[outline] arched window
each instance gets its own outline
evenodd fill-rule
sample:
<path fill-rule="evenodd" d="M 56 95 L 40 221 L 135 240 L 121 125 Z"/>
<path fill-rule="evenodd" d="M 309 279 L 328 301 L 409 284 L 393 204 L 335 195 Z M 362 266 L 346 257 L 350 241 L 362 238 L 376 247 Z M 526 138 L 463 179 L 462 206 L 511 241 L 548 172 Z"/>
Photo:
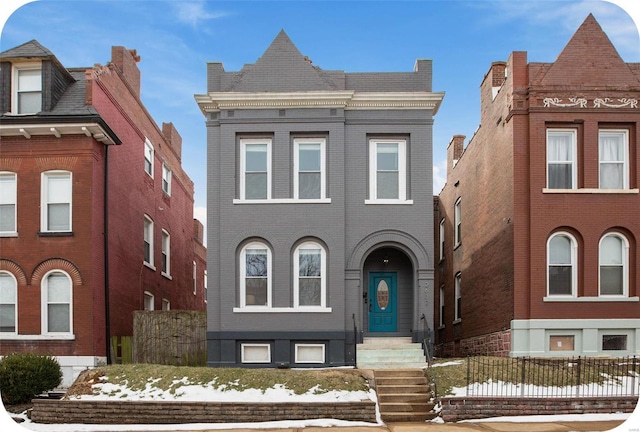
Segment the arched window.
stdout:
<path fill-rule="evenodd" d="M 5 272 L 0 272 L 0 333 L 17 333 L 17 283 L 15 278 L 11 273 Z"/>
<path fill-rule="evenodd" d="M 315 242 L 306 242 L 301 244 L 295 249 L 293 261 L 294 273 L 294 307 L 326 307 L 326 253 L 324 248 L 319 244 Z"/>
<path fill-rule="evenodd" d="M 259 242 L 251 242 L 244 246 L 240 254 L 240 307 L 271 307 L 271 250 L 266 244 Z"/>
<path fill-rule="evenodd" d="M 628 296 L 628 257 L 629 245 L 627 240 L 623 235 L 616 233 L 609 233 L 601 238 L 599 246 L 599 294 L 602 296 Z"/>
<path fill-rule="evenodd" d="M 567 233 L 556 233 L 550 237 L 547 246 L 548 280 L 548 296 L 576 296 L 577 290 L 577 243 L 574 237 Z"/>
<path fill-rule="evenodd" d="M 64 272 L 58 270 L 54 270 L 45 275 L 42 282 L 42 334 L 59 333 L 72 333 L 72 282 L 69 276 Z"/>

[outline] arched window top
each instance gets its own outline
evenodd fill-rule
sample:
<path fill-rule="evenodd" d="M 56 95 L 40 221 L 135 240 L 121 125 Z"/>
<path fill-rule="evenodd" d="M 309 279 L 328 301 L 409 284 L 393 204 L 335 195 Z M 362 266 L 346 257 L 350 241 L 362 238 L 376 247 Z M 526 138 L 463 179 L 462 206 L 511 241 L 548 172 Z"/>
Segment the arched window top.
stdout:
<path fill-rule="evenodd" d="M 240 278 L 240 308 L 255 307 L 271 307 L 271 249 L 267 244 L 257 240 L 253 240 L 242 246 L 239 259 Z"/>
<path fill-rule="evenodd" d="M 326 271 L 326 252 L 324 247 L 318 242 L 311 240 L 300 243 L 296 248 L 293 257 L 294 277 L 294 308 L 326 308 L 326 282 L 327 278 Z"/>
<path fill-rule="evenodd" d="M 15 277 L 12 273 L 5 271 L 0 271 L 0 333 L 17 333 L 17 281 Z"/>
<path fill-rule="evenodd" d="M 42 280 L 42 334 L 73 334 L 73 289 L 72 280 L 69 274 L 57 268 L 46 273 Z"/>
<path fill-rule="evenodd" d="M 547 244 L 547 291 L 549 296 L 571 296 L 575 297 L 577 294 L 577 243 L 574 236 L 566 232 L 561 231 L 553 234 L 549 237 Z"/>
<path fill-rule="evenodd" d="M 628 286 L 629 282 L 628 269 L 629 243 L 626 237 L 620 233 L 616 232 L 611 232 L 606 234 L 600 239 L 599 246 L 599 294 L 602 296 L 628 296 Z"/>

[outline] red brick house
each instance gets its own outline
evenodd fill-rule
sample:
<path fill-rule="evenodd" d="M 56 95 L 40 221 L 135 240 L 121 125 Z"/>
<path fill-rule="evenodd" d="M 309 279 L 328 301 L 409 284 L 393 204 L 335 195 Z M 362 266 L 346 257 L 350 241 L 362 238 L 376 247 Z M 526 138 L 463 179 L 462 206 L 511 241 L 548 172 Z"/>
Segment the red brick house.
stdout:
<path fill-rule="evenodd" d="M 440 355 L 492 354 L 517 356 L 626 355 L 640 353 L 640 257 L 637 250 L 640 237 L 639 153 L 640 143 L 640 63 L 625 63 L 592 15 L 588 16 L 553 63 L 527 63 L 527 52 L 513 52 L 506 62 L 493 62 L 481 85 L 481 125 L 464 149 L 464 136 L 454 136 L 449 146 L 447 182 L 435 203 L 436 263 L 436 342 Z"/>
<path fill-rule="evenodd" d="M 110 337 L 132 335 L 132 312 L 145 309 L 205 310 L 204 278 L 206 267 L 201 224 L 193 218 L 194 185 L 181 166 L 181 137 L 170 122 L 158 127 L 140 99 L 140 75 L 136 51 L 113 46 L 111 60 L 105 67 L 97 64 L 92 68 L 65 68 L 50 51 L 34 40 L 0 54 L 0 257 L 0 355 L 25 351 L 55 355 L 63 368 L 65 385 L 70 384 L 79 371 L 111 361 Z"/>

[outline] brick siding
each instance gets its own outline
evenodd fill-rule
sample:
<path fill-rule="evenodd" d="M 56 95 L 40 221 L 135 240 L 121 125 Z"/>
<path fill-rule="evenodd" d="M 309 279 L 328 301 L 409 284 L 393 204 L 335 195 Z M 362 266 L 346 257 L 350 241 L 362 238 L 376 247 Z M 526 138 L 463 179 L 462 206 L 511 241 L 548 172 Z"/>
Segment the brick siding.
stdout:
<path fill-rule="evenodd" d="M 435 347 L 436 351 L 436 356 L 442 357 L 461 356 L 468 356 L 487 355 L 504 357 L 508 357 L 511 347 L 511 330 L 506 330 L 460 340 L 457 344 L 453 342 L 445 343 L 439 345 Z"/>

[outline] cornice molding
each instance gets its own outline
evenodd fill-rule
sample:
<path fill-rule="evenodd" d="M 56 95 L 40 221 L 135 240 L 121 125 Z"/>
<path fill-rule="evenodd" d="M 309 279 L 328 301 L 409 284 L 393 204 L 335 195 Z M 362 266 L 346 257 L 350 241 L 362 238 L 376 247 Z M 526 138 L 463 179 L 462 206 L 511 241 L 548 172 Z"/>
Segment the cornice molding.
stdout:
<path fill-rule="evenodd" d="M 97 123 L 48 123 L 43 121 L 42 123 L 14 123 L 2 122 L 0 125 L 0 137 L 21 136 L 29 140 L 32 136 L 52 136 L 60 139 L 64 135 L 84 135 L 88 137 L 92 137 L 103 144 L 112 145 L 116 143 L 108 133 Z"/>
<path fill-rule="evenodd" d="M 247 92 L 213 92 L 194 96 L 203 114 L 229 109 L 266 109 L 303 108 L 342 108 L 349 110 L 402 109 L 406 110 L 417 109 L 429 109 L 436 113 L 444 97 L 444 92 L 366 92 L 344 91 L 312 91 L 308 92 L 285 92 L 279 93 L 265 92 L 261 93 Z"/>
<path fill-rule="evenodd" d="M 638 100 L 630 98 L 620 98 L 596 97 L 591 102 L 591 106 L 589 106 L 589 101 L 583 97 L 571 97 L 567 98 L 549 97 L 542 98 L 544 108 L 555 107 L 565 108 L 569 107 L 590 108 L 627 108 L 638 109 Z"/>

